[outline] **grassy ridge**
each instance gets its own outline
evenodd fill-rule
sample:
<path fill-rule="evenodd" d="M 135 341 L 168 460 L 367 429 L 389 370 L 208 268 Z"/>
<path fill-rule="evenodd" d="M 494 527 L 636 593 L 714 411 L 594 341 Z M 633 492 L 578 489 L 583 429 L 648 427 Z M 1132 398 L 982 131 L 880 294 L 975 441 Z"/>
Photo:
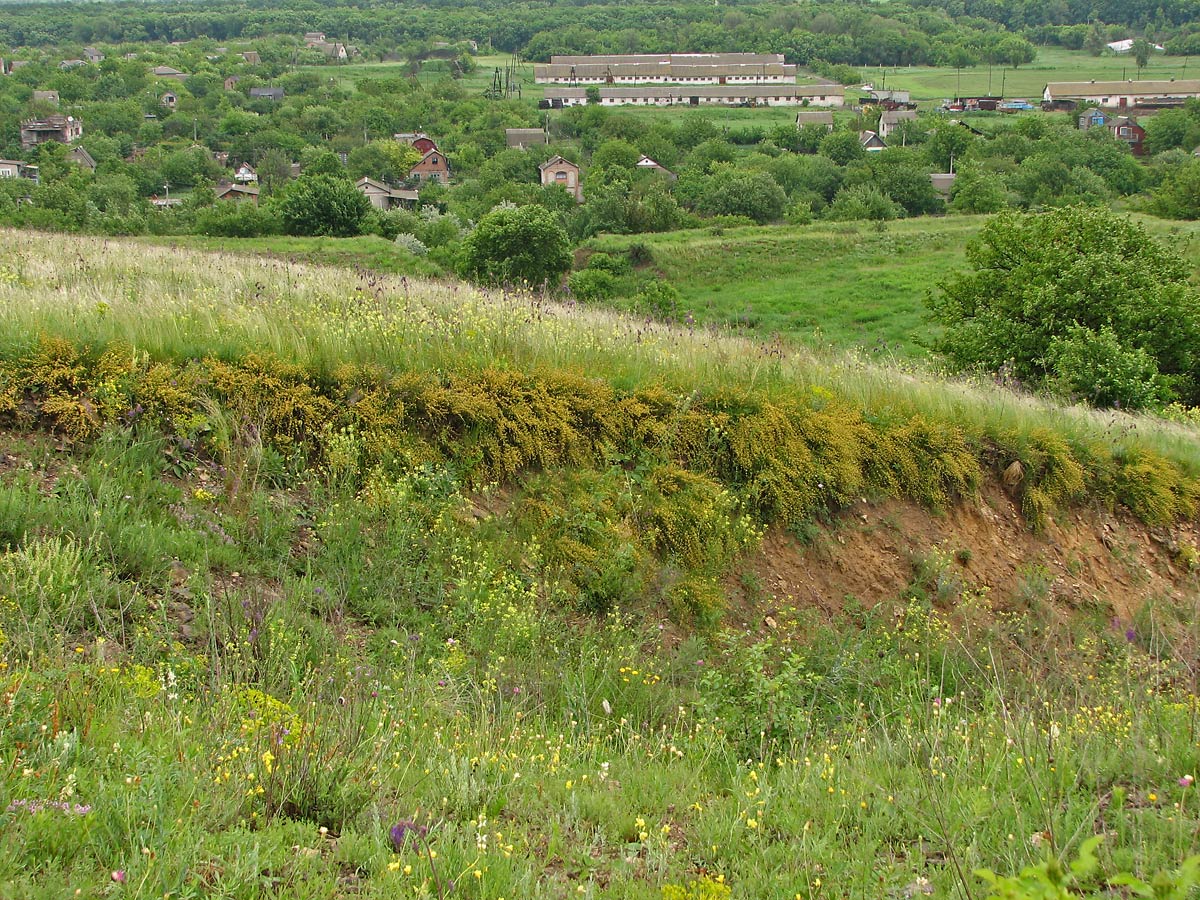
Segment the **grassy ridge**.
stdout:
<path fill-rule="evenodd" d="M 945 505 L 1015 457 L 1026 465 L 1026 510 L 1035 518 L 1060 502 L 1119 498 L 1150 520 L 1189 514 L 1199 463 L 1194 430 L 1057 408 L 1006 393 L 698 329 L 693 332 L 456 285 L 110 241 L 0 232 L 0 535 L 0 830 L 0 895 L 25 899 L 57 896 L 367 898 L 707 900 L 975 893 L 974 867 L 1010 872 L 1043 858 L 1070 859 L 1088 834 L 1103 833 L 1102 869 L 1148 877 L 1197 851 L 1196 604 L 1148 597 L 1134 620 L 1113 625 L 1103 601 L 1064 624 L 1046 578 L 1031 570 L 1017 597 L 990 597 L 943 547 L 913 561 L 913 582 L 901 597 L 833 625 L 756 585 L 761 630 L 720 630 L 724 581 L 762 538 L 763 519 L 796 520 L 867 492 Z"/>

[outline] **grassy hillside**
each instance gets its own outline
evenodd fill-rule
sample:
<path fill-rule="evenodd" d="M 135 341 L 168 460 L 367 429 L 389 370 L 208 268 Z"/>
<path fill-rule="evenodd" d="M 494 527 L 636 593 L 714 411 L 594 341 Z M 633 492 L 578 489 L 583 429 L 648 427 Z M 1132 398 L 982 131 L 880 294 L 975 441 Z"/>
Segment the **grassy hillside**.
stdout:
<path fill-rule="evenodd" d="M 658 235 L 602 236 L 585 243 L 585 250 L 623 254 L 636 244 L 649 249 L 652 258 L 651 269 L 680 290 L 683 308 L 701 322 L 746 329 L 763 336 L 780 335 L 813 347 L 856 348 L 901 358 L 921 358 L 936 329 L 925 313 L 925 297 L 937 282 L 965 265 L 965 248 L 987 217 L 954 216 L 903 220 L 880 227 L 865 223 L 821 223 L 800 227 L 785 226 L 695 230 Z M 1139 220 L 1153 234 L 1168 243 L 1200 270 L 1200 243 L 1195 240 L 1200 227 L 1142 216 Z"/>
<path fill-rule="evenodd" d="M 1197 852 L 1197 532 L 1200 460 L 1195 430 L 1146 419 L 1063 409 L 998 391 L 702 329 L 682 330 L 547 301 L 347 269 L 36 233 L 0 233 L 0 829 L 0 895 L 182 897 L 716 898 L 982 895 L 979 866 L 1010 873 L 1043 859 L 1070 860 L 1097 834 L 1102 871 L 1149 877 Z M 1092 550 L 1065 563 L 1091 591 L 1068 596 L 1038 559 L 1021 560 L 1016 587 L 993 592 L 983 564 L 1028 546 L 956 533 L 907 557 L 911 578 L 900 593 L 801 600 L 776 575 L 828 566 L 836 545 L 893 547 L 898 533 L 965 507 L 1046 543 L 1074 547 L 1069 531 L 1092 532 Z M 872 525 L 863 509 L 891 509 Z"/>

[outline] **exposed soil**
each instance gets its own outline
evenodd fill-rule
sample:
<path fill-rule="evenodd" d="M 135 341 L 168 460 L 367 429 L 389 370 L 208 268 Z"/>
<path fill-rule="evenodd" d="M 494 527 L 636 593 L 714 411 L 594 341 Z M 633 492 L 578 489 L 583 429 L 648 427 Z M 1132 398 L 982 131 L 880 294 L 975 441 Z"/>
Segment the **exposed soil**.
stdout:
<path fill-rule="evenodd" d="M 933 568 L 965 589 L 987 588 L 992 609 L 1019 606 L 1024 598 L 1036 597 L 1063 611 L 1089 610 L 1127 623 L 1150 597 L 1180 603 L 1198 596 L 1200 581 L 1180 557 L 1180 550 L 1200 546 L 1200 534 L 1194 522 L 1153 529 L 1128 516 L 1096 508 L 1061 513 L 1041 534 L 1032 532 L 1013 500 L 999 486 L 985 490 L 978 499 L 938 514 L 907 502 L 858 503 L 842 513 L 829 525 L 806 532 L 803 539 L 782 528 L 769 529 L 759 552 L 744 561 L 741 571 L 728 582 L 736 601 L 732 614 L 750 624 L 765 614 L 755 593 L 791 600 L 797 607 L 816 607 L 829 616 L 838 616 L 850 602 L 867 607 L 900 597 Z"/>

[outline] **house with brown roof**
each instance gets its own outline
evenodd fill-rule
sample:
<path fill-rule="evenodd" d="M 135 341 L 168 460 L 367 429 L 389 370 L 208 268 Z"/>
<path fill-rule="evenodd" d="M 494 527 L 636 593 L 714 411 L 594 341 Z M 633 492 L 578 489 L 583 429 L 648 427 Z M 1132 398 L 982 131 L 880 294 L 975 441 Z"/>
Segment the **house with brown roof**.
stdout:
<path fill-rule="evenodd" d="M 234 91 L 241 79 L 239 75 L 231 75 L 226 78 L 223 83 L 224 89 L 226 91 Z"/>
<path fill-rule="evenodd" d="M 583 201 L 581 182 L 581 171 L 579 166 L 559 155 L 557 155 L 539 166 L 541 182 L 543 186 L 559 185 L 568 191 L 575 199 L 578 204 Z"/>
<path fill-rule="evenodd" d="M 1144 156 L 1146 151 L 1144 145 L 1145 137 L 1145 129 L 1134 119 L 1127 116 L 1120 116 L 1109 121 L 1106 126 L 1113 138 L 1127 144 L 1134 156 Z"/>
<path fill-rule="evenodd" d="M 255 51 L 243 51 L 240 55 L 247 64 L 252 65 L 261 65 L 261 58 L 259 52 Z"/>
<path fill-rule="evenodd" d="M 808 125 L 814 125 L 822 127 L 831 132 L 834 127 L 834 117 L 832 112 L 827 110 L 799 110 L 796 115 L 796 125 L 798 129 Z"/>
<path fill-rule="evenodd" d="M 251 202 L 257 205 L 260 191 L 259 186 L 252 184 L 239 184 L 227 182 L 221 182 L 216 187 L 215 196 L 217 200 L 237 202 Z"/>
<path fill-rule="evenodd" d="M 262 87 L 252 87 L 249 91 L 249 99 L 264 99 L 273 102 L 280 102 L 284 99 L 285 93 L 284 89 L 280 88 Z"/>
<path fill-rule="evenodd" d="M 544 145 L 549 143 L 548 136 L 544 128 L 509 128 L 505 130 L 506 148 L 524 150 L 531 146 Z"/>
<path fill-rule="evenodd" d="M 887 145 L 877 133 L 873 131 L 864 131 L 859 134 L 860 144 L 865 152 L 879 152 L 887 148 Z"/>
<path fill-rule="evenodd" d="M 105 59 L 105 55 L 94 47 L 86 47 L 83 52 L 84 58 L 87 62 L 95 64 L 101 62 Z"/>
<path fill-rule="evenodd" d="M 72 116 L 52 115 L 41 119 L 30 119 L 21 124 L 21 141 L 23 149 L 30 149 L 42 143 L 50 141 L 69 143 L 82 137 L 83 130 L 82 121 Z"/>
<path fill-rule="evenodd" d="M 436 147 L 424 154 L 421 160 L 410 169 L 409 178 L 424 182 L 428 181 L 433 182 L 448 183 L 451 179 L 451 171 L 446 157 Z"/>
<path fill-rule="evenodd" d="M 383 210 L 399 207 L 411 208 L 416 206 L 419 199 L 419 193 L 416 189 L 396 188 L 381 181 L 364 176 L 355 182 L 357 188 L 367 197 L 373 208 Z"/>
<path fill-rule="evenodd" d="M 97 163 L 88 151 L 83 147 L 78 145 L 71 148 L 66 155 L 66 160 L 94 172 L 97 167 Z"/>
<path fill-rule="evenodd" d="M 159 101 L 162 106 L 173 111 L 176 107 L 178 102 L 178 97 L 173 91 L 167 91 L 162 94 Z"/>
<path fill-rule="evenodd" d="M 184 80 L 190 76 L 170 66 L 163 65 L 154 67 L 151 71 L 151 75 L 158 78 L 169 78 L 177 80 Z"/>

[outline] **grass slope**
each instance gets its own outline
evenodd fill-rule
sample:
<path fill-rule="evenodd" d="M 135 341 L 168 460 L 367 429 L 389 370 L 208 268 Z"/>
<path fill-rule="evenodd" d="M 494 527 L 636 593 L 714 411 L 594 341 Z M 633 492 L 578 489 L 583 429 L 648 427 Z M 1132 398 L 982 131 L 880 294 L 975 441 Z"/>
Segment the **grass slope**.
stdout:
<path fill-rule="evenodd" d="M 1048 578 L 1032 569 L 1013 597 L 963 579 L 962 559 L 940 546 L 913 560 L 913 583 L 897 599 L 833 624 L 743 576 L 760 627 L 721 628 L 723 586 L 772 518 L 811 536 L 809 520 L 863 494 L 949 503 L 1015 457 L 1027 467 L 1023 493 L 1033 514 L 1073 500 L 1130 505 L 1193 570 L 1200 553 L 1169 520 L 1193 515 L 1200 460 L 1195 431 L 1128 416 L 1116 418 L 701 330 L 685 331 L 458 285 L 113 241 L 0 231 L 0 830 L 0 895 L 285 898 L 605 898 L 685 900 L 978 894 L 977 866 L 1011 872 L 1042 859 L 1069 860 L 1097 833 L 1102 870 L 1148 877 L 1197 851 L 1196 577 L 1181 575 L 1179 598 L 1147 597 L 1134 618 L 1114 623 L 1102 597 L 1069 614 L 1055 607 Z"/>
<path fill-rule="evenodd" d="M 986 217 L 953 216 L 902 220 L 879 227 L 864 223 L 822 223 L 801 227 L 784 226 L 692 230 L 658 235 L 602 236 L 585 243 L 585 249 L 621 254 L 637 243 L 650 249 L 655 270 L 680 291 L 684 308 L 701 322 L 746 328 L 762 336 L 780 335 L 813 347 L 859 348 L 904 359 L 924 357 L 937 328 L 926 316 L 925 297 L 938 281 L 964 266 L 966 245 L 977 233 Z M 1180 253 L 1200 271 L 1200 227 L 1190 223 L 1170 223 L 1150 217 L 1138 217 L 1150 232 Z"/>

